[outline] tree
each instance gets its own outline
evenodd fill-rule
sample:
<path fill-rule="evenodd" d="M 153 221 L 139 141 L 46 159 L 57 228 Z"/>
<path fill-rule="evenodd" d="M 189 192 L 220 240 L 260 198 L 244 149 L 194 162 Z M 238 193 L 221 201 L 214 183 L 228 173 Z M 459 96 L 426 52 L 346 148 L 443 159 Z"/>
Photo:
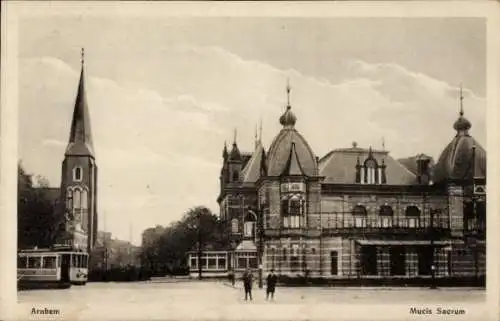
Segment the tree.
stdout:
<path fill-rule="evenodd" d="M 48 181 L 42 177 L 38 177 L 34 185 L 32 176 L 25 171 L 21 164 L 18 164 L 18 248 L 48 247 L 54 244 L 60 230 L 61 218 L 58 214 L 58 197 L 54 197 L 54 192 L 59 195 L 58 190 L 49 189 Z"/>
<path fill-rule="evenodd" d="M 186 212 L 181 220 L 174 222 L 164 230 L 160 237 L 153 242 L 148 244 L 143 244 L 140 256 L 142 262 L 145 262 L 148 267 L 159 272 L 167 273 L 177 269 L 187 267 L 187 252 L 197 249 L 198 240 L 201 240 L 201 246 L 205 248 L 219 249 L 228 247 L 229 242 L 229 238 L 225 228 L 226 226 L 222 221 L 207 208 L 203 206 L 199 206 L 190 209 Z"/>

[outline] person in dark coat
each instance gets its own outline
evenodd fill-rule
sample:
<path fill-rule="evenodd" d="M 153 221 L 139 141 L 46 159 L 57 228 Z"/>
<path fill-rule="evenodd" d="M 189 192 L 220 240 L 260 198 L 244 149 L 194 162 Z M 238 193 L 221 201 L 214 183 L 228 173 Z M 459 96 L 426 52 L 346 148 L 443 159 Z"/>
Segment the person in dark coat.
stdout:
<path fill-rule="evenodd" d="M 252 297 L 252 292 L 253 276 L 252 272 L 248 269 L 244 272 L 243 279 L 245 294 L 245 302 L 248 298 L 249 297 L 251 301 L 253 300 Z"/>
<path fill-rule="evenodd" d="M 270 298 L 268 297 L 271 296 L 271 299 L 275 299 L 274 298 L 275 287 L 277 282 L 277 277 L 275 273 L 274 275 L 274 269 L 272 269 L 270 274 L 268 275 L 267 280 L 266 296 L 266 300 Z"/>

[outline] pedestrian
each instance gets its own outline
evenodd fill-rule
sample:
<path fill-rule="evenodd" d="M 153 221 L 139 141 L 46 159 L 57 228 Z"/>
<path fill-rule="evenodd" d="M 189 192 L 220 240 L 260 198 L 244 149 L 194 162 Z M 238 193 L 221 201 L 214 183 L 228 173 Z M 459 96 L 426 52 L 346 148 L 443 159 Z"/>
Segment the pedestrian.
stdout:
<path fill-rule="evenodd" d="M 243 276 L 243 280 L 245 293 L 245 301 L 247 301 L 249 297 L 251 301 L 253 300 L 252 295 L 252 291 L 253 275 L 250 269 L 248 269 L 244 272 Z"/>
<path fill-rule="evenodd" d="M 268 300 L 270 295 L 272 300 L 274 300 L 274 296 L 275 288 L 277 281 L 277 277 L 275 273 L 274 275 L 274 269 L 271 269 L 270 273 L 267 278 L 266 296 L 266 300 Z"/>

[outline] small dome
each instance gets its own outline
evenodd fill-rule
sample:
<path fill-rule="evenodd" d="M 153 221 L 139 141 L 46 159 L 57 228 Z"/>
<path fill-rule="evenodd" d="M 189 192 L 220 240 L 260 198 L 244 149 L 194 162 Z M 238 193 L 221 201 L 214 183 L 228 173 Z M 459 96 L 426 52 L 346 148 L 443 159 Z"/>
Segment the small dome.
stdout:
<path fill-rule="evenodd" d="M 455 122 L 453 126 L 454 129 L 458 132 L 462 131 L 466 131 L 470 130 L 471 126 L 472 126 L 469 120 L 468 120 L 461 114 L 460 116 Z"/>
<path fill-rule="evenodd" d="M 285 127 L 293 127 L 295 124 L 297 119 L 293 112 L 291 110 L 291 106 L 287 106 L 287 110 L 285 112 L 280 118 L 279 120 L 281 125 L 282 125 Z"/>

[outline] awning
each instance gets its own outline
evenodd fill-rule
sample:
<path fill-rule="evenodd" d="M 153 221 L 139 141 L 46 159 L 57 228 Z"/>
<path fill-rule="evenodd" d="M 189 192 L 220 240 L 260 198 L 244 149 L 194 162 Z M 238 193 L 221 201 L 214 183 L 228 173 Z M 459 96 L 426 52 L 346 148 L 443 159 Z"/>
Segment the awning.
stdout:
<path fill-rule="evenodd" d="M 361 245 L 431 245 L 431 241 L 429 240 L 374 240 L 360 239 L 362 240 L 357 240 L 355 241 Z M 460 241 L 453 241 L 447 240 L 443 241 L 439 240 L 440 241 L 434 241 L 435 246 L 436 245 L 442 245 L 461 244 L 464 242 Z"/>
<path fill-rule="evenodd" d="M 257 248 L 253 241 L 249 240 L 244 240 L 236 247 L 236 251 L 256 251 L 257 249 Z"/>

